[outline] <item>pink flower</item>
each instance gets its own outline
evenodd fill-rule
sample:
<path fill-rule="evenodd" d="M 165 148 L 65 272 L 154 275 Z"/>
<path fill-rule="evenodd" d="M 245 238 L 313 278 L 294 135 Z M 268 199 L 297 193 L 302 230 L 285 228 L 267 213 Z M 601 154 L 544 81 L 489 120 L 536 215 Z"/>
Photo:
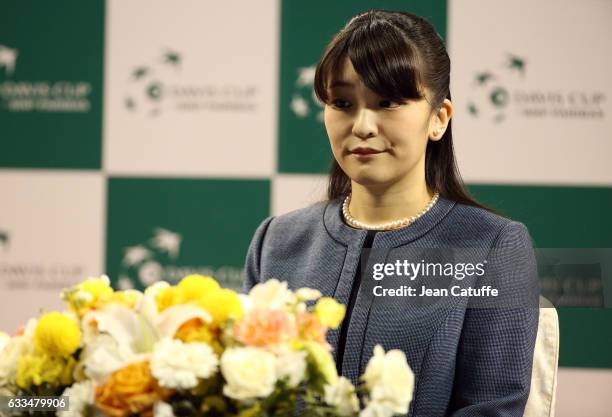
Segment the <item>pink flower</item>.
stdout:
<path fill-rule="evenodd" d="M 234 333 L 237 339 L 247 345 L 259 347 L 263 347 L 287 342 L 297 337 L 297 330 L 294 319 L 287 312 L 280 310 L 254 309 L 234 325 Z"/>
<path fill-rule="evenodd" d="M 316 342 L 327 346 L 326 337 L 327 327 L 319 321 L 319 320 L 316 316 L 309 312 L 301 312 L 297 314 L 297 326 L 300 337 L 304 340 Z"/>

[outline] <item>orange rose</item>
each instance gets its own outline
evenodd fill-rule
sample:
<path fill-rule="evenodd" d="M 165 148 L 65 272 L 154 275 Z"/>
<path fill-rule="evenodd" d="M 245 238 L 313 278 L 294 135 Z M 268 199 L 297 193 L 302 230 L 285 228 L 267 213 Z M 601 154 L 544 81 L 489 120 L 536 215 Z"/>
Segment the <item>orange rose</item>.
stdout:
<path fill-rule="evenodd" d="M 196 341 L 211 344 L 215 335 L 202 320 L 198 318 L 194 318 L 187 321 L 181 325 L 173 337 L 187 343 Z"/>
<path fill-rule="evenodd" d="M 160 387 L 151 373 L 148 361 L 143 362 L 133 363 L 112 373 L 104 384 L 96 388 L 95 397 L 95 403 L 97 407 L 110 417 L 126 417 L 133 414 L 139 414 L 144 417 L 152 417 L 154 403 L 167 398 L 173 391 Z"/>
<path fill-rule="evenodd" d="M 303 340 L 310 341 L 314 341 L 322 344 L 326 344 L 327 327 L 321 323 L 317 316 L 309 312 L 299 312 L 296 318 L 299 335 Z"/>
<path fill-rule="evenodd" d="M 247 345 L 262 347 L 281 343 L 289 341 L 297 336 L 297 331 L 295 323 L 287 312 L 278 310 L 255 309 L 234 325 L 234 333 L 237 339 Z"/>

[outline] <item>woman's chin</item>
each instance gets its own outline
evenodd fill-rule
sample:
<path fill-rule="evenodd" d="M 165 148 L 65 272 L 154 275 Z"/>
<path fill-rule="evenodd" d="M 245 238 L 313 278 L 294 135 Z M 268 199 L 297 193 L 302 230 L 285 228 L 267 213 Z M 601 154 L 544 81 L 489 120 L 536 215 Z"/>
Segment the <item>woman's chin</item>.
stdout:
<path fill-rule="evenodd" d="M 369 175 L 362 173 L 358 173 L 353 176 L 349 175 L 351 180 L 360 185 L 366 187 L 371 187 L 384 186 L 394 181 L 389 178 L 384 176 L 378 175 Z"/>

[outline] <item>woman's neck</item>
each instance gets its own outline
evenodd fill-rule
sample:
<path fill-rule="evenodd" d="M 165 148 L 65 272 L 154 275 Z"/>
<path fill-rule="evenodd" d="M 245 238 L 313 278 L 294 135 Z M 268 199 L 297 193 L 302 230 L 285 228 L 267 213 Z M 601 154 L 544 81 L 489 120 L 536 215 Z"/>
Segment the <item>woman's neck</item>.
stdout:
<path fill-rule="evenodd" d="M 372 225 L 378 225 L 401 219 L 409 218 L 418 214 L 426 207 L 433 197 L 433 193 L 428 190 L 424 181 L 420 184 L 409 187 L 393 187 L 382 189 L 363 186 L 353 181 L 351 200 L 349 206 L 349 212 L 353 218 L 364 223 Z"/>

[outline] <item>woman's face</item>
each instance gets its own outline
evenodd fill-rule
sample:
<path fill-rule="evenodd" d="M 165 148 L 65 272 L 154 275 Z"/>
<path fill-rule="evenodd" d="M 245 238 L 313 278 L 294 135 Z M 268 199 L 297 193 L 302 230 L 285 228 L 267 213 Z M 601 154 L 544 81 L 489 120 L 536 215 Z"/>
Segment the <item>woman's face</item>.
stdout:
<path fill-rule="evenodd" d="M 343 171 L 354 181 L 364 186 L 382 186 L 386 188 L 393 185 L 416 185 L 415 181 L 424 181 L 425 149 L 431 135 L 434 141 L 442 135 L 434 135 L 435 123 L 430 123 L 435 117 L 429 104 L 425 99 L 407 101 L 402 104 L 381 96 L 365 86 L 347 58 L 337 78 L 332 78 L 328 85 L 329 104 L 325 105 L 324 119 L 333 154 Z"/>

